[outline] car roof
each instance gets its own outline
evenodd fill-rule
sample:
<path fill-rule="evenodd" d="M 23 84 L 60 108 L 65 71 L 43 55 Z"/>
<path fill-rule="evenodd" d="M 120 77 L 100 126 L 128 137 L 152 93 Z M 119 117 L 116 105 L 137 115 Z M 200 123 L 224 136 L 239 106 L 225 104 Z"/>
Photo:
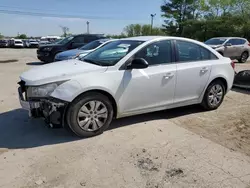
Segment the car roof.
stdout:
<path fill-rule="evenodd" d="M 106 38 L 102 39 L 94 40 L 102 43 L 109 41 L 110 40 L 113 40 L 109 38 Z"/>
<path fill-rule="evenodd" d="M 242 39 L 247 40 L 245 38 L 239 37 L 215 37 L 210 39 Z"/>
<path fill-rule="evenodd" d="M 124 38 L 120 40 L 127 40 L 142 41 L 148 41 L 159 38 L 162 38 L 162 36 L 136 36 L 138 37 L 134 37 Z"/>

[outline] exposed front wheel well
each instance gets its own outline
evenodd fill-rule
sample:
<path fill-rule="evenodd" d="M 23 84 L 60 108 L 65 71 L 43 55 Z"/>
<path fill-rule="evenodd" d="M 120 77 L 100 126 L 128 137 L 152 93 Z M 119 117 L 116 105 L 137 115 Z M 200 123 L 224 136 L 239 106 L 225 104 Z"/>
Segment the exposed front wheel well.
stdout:
<path fill-rule="evenodd" d="M 82 93 L 75 98 L 72 102 L 83 95 L 86 95 L 88 93 L 92 93 L 94 92 L 102 94 L 107 97 L 109 97 L 107 98 L 111 101 L 114 113 L 114 118 L 118 117 L 117 116 L 117 105 L 115 100 L 111 94 L 103 90 L 95 89 L 94 90 L 90 90 L 83 93 Z"/>

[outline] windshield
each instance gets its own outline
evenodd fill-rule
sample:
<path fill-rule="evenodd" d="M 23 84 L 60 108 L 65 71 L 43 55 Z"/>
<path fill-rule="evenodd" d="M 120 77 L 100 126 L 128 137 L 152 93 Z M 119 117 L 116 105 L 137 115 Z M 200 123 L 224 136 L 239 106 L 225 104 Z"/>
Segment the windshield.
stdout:
<path fill-rule="evenodd" d="M 117 40 L 119 41 L 115 41 L 111 42 L 96 50 L 82 58 L 79 60 L 83 60 L 83 61 L 95 64 L 102 66 L 112 66 L 114 65 L 121 59 L 138 46 L 143 43 L 143 41 L 139 41 L 123 40 Z"/>
<path fill-rule="evenodd" d="M 205 42 L 205 44 L 210 45 L 221 45 L 228 39 L 224 38 L 212 38 L 214 39 L 210 39 Z"/>
<path fill-rule="evenodd" d="M 100 41 L 94 41 L 92 42 L 91 42 L 87 44 L 80 48 L 80 50 L 91 50 L 96 48 L 102 44 Z"/>
<path fill-rule="evenodd" d="M 71 36 L 69 37 L 67 37 L 55 43 L 59 44 L 63 44 L 62 45 L 67 43 L 75 37 Z"/>

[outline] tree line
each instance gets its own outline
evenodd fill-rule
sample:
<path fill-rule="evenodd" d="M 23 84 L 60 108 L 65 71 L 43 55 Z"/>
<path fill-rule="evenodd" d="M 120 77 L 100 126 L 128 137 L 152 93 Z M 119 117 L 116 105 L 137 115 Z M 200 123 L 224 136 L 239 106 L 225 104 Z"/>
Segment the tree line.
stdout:
<path fill-rule="evenodd" d="M 186 37 L 196 39 L 202 41 L 206 40 L 213 37 L 226 37 L 233 36 L 242 37 L 250 39 L 250 0 L 172 0 L 170 1 L 166 0 L 164 4 L 160 7 L 163 13 L 163 17 L 165 18 L 163 28 L 166 34 L 176 36 Z"/>
<path fill-rule="evenodd" d="M 150 25 L 132 24 L 125 27 L 123 33 L 120 35 L 115 35 L 114 38 L 118 38 L 135 36 L 146 35 L 163 35 L 184 37 L 191 38 L 201 41 L 205 41 L 210 38 L 215 37 L 242 37 L 246 38 L 250 41 L 250 0 L 165 0 L 161 7 L 162 15 L 164 19 L 164 23 L 161 28 L 157 27 L 153 28 L 152 33 L 150 30 Z"/>

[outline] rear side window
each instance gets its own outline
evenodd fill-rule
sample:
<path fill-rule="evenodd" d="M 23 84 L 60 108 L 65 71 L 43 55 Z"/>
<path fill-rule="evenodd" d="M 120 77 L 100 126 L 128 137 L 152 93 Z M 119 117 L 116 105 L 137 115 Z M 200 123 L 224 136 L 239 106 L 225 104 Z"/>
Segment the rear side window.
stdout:
<path fill-rule="evenodd" d="M 84 36 L 77 36 L 72 40 L 76 43 L 84 43 Z"/>
<path fill-rule="evenodd" d="M 214 54 L 207 49 L 201 46 L 191 42 L 181 41 L 176 41 L 177 52 L 179 60 L 178 58 L 179 63 L 180 62 L 188 62 L 206 60 L 211 60 L 218 59 Z"/>
<path fill-rule="evenodd" d="M 93 35 L 94 36 L 90 35 L 89 36 L 85 36 L 85 42 L 88 43 L 93 41 L 99 39 L 98 37 Z"/>
<path fill-rule="evenodd" d="M 242 45 L 246 43 L 246 40 L 242 39 L 237 39 L 237 41 L 238 45 Z"/>

